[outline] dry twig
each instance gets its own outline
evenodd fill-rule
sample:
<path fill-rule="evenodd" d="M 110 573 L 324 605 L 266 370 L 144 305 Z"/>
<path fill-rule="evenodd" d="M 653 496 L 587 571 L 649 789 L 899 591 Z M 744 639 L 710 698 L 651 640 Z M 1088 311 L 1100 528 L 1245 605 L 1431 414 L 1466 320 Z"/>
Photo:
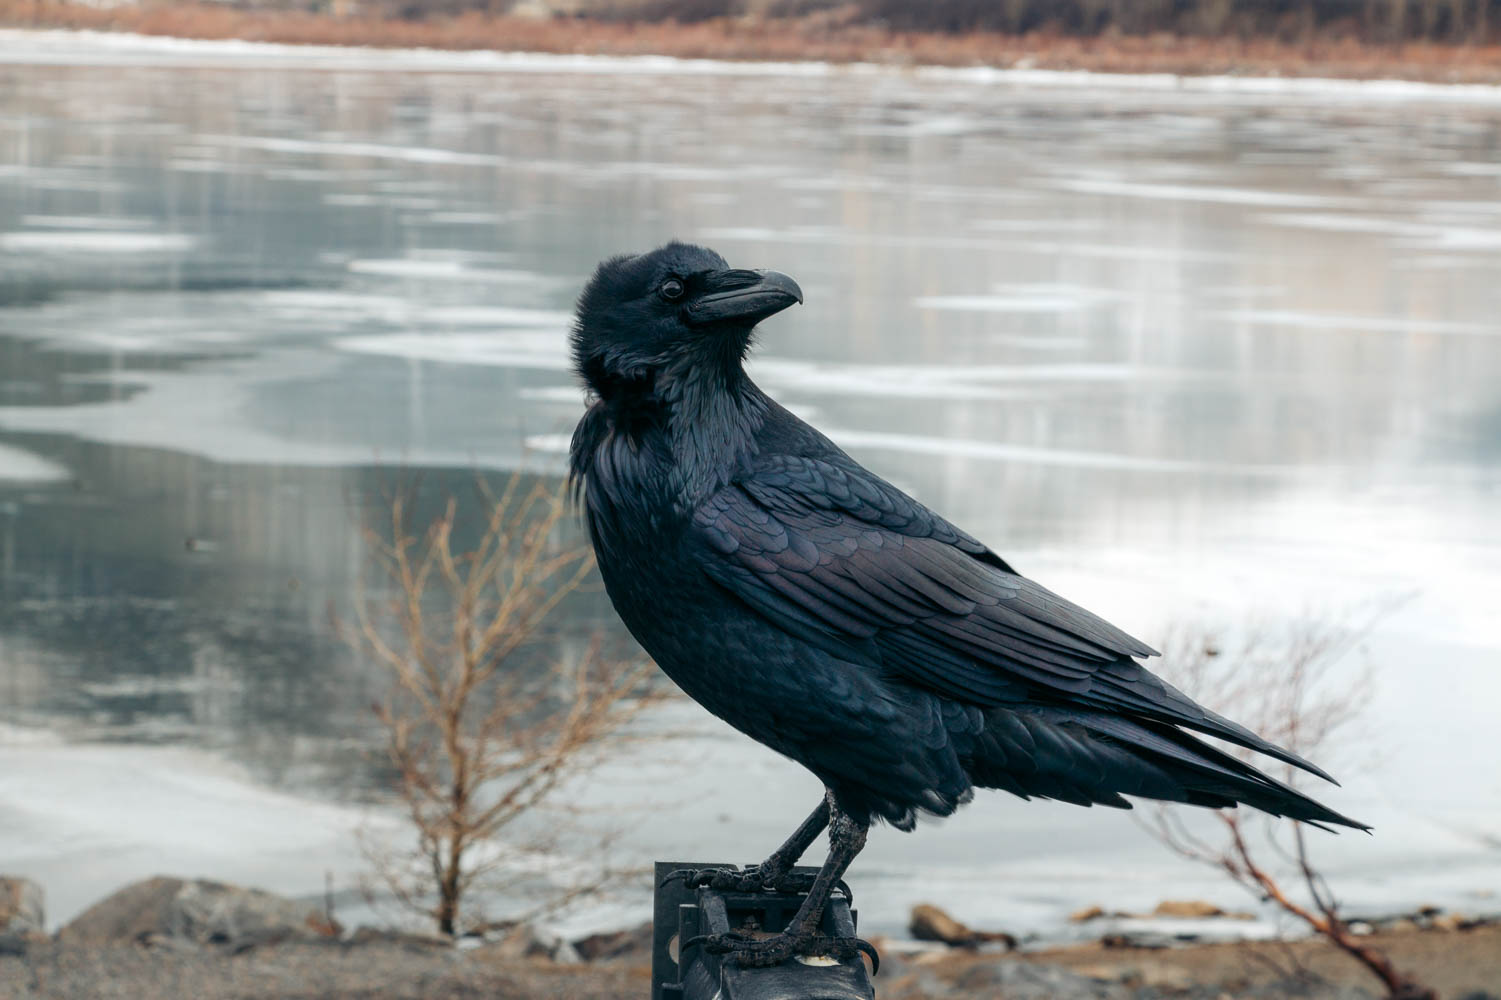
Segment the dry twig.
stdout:
<path fill-rule="evenodd" d="M 519 835 L 522 819 L 542 809 L 566 781 L 592 768 L 630 738 L 626 725 L 655 700 L 647 660 L 611 658 L 597 635 L 570 654 L 565 643 L 543 643 L 549 618 L 592 572 L 592 556 L 585 547 L 560 545 L 558 529 L 567 509 L 564 492 L 539 483 L 530 486 L 517 474 L 498 497 L 481 487 L 488 514 L 472 547 L 462 548 L 454 541 L 459 504 L 453 499 L 421 534 L 410 529 L 411 495 L 398 493 L 390 502 L 388 525 L 364 530 L 368 556 L 381 587 L 373 594 L 362 584 L 355 600 L 355 627 L 341 629 L 347 641 L 389 672 L 392 690 L 374 709 L 387 734 L 386 751 L 405 810 L 417 833 L 420 875 L 376 847 L 365 845 L 383 882 L 402 903 L 433 918 L 443 934 L 456 935 L 483 921 L 461 919 L 461 906 L 474 888 L 515 889 L 556 848 L 560 831 L 554 822 L 545 834 Z M 603 888 L 613 874 L 604 867 L 575 884 L 552 892 L 544 905 L 549 909 Z"/>
<path fill-rule="evenodd" d="M 1180 636 L 1170 643 L 1165 660 L 1175 668 L 1167 677 L 1205 704 L 1235 705 L 1235 714 L 1269 739 L 1303 756 L 1313 756 L 1364 709 L 1370 689 L 1368 676 L 1334 690 L 1320 687 L 1326 672 L 1363 636 L 1365 629 L 1348 630 L 1307 622 L 1293 628 L 1282 643 L 1268 643 L 1269 631 L 1255 628 L 1235 653 L 1226 656 L 1217 642 L 1203 636 Z M 1288 862 L 1311 902 L 1301 904 L 1259 856 L 1240 813 L 1226 810 L 1215 813 L 1223 836 L 1219 841 L 1193 832 L 1175 807 L 1161 806 L 1143 824 L 1149 833 L 1179 855 L 1219 869 L 1238 884 L 1297 919 L 1369 970 L 1384 986 L 1390 1000 L 1437 1000 L 1437 993 L 1396 969 L 1384 953 L 1355 936 L 1341 915 L 1336 897 L 1310 857 L 1302 824 L 1281 819 L 1270 823 L 1265 845 Z M 1277 840 L 1276 831 L 1291 824 L 1294 849 L 1289 853 Z M 1289 766 L 1282 780 L 1295 784 L 1298 773 Z"/>

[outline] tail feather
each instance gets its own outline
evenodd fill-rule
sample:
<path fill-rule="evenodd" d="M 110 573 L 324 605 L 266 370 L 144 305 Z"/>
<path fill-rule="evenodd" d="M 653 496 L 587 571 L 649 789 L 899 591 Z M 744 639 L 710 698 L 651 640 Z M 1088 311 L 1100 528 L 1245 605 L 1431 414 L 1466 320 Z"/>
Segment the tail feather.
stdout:
<path fill-rule="evenodd" d="M 1004 789 L 1021 795 L 1130 808 L 1122 794 L 1220 809 L 1244 804 L 1268 813 L 1315 824 L 1370 830 L 1367 825 L 1345 816 L 1182 729 L 1162 722 L 1082 709 L 1037 706 L 1019 710 L 1000 710 L 990 715 L 967 760 L 967 769 L 977 785 Z"/>
<path fill-rule="evenodd" d="M 1132 660 L 1123 659 L 1097 672 L 1095 676 L 1096 687 L 1082 703 L 1080 707 L 1093 708 L 1175 726 L 1182 726 L 1238 745 L 1297 767 L 1334 784 L 1339 784 L 1332 776 L 1308 760 L 1265 739 L 1243 726 L 1198 704 L 1177 688 Z"/>

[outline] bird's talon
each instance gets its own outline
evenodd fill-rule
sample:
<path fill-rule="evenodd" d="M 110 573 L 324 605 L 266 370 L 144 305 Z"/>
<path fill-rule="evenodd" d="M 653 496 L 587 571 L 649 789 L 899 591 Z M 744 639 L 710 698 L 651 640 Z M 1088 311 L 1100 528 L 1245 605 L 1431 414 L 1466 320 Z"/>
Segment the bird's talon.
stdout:
<path fill-rule="evenodd" d="M 659 888 L 673 881 L 682 881 L 686 888 L 691 889 L 706 887 L 722 890 L 739 890 L 747 880 L 747 873 L 753 873 L 753 868 L 742 873 L 739 869 L 727 868 L 721 869 L 710 868 L 706 869 L 679 869 L 666 874 L 659 884 Z M 759 881 L 755 885 L 759 889 Z"/>
<path fill-rule="evenodd" d="M 724 954 L 734 952 L 737 946 L 752 943 L 752 939 L 736 932 L 730 932 L 722 934 L 708 934 L 698 935 L 689 939 L 680 946 L 680 954 L 686 953 L 690 949 L 696 946 L 712 954 Z"/>
<path fill-rule="evenodd" d="M 810 873 L 776 873 L 775 869 L 769 871 L 762 866 L 752 865 L 742 869 L 731 868 L 685 869 L 675 870 L 664 877 L 660 884 L 664 886 L 672 881 L 681 880 L 688 889 L 707 887 L 718 891 L 751 893 L 772 891 L 790 893 L 811 891 L 817 875 Z M 848 896 L 848 888 L 842 881 L 840 885 Z"/>
<path fill-rule="evenodd" d="M 795 956 L 826 956 L 842 961 L 851 961 L 863 954 L 871 959 L 872 975 L 878 971 L 880 963 L 879 954 L 869 942 L 853 937 L 828 937 L 821 935 L 794 937 L 784 933 L 767 938 L 753 939 L 735 931 L 722 934 L 696 936 L 682 943 L 680 954 L 694 947 L 701 947 L 705 952 L 726 956 L 727 961 L 745 967 L 762 967 L 776 965 Z"/>
<path fill-rule="evenodd" d="M 880 962 L 879 954 L 873 945 L 863 939 L 852 937 L 828 938 L 819 935 L 811 942 L 819 948 L 814 954 L 824 954 L 842 961 L 853 961 L 863 954 L 871 959 L 872 975 L 878 973 Z"/>
<path fill-rule="evenodd" d="M 684 882 L 685 886 L 691 887 L 691 880 L 698 874 L 698 870 L 685 868 L 673 870 L 663 877 L 658 884 L 658 888 L 664 887 L 674 881 L 680 880 Z"/>

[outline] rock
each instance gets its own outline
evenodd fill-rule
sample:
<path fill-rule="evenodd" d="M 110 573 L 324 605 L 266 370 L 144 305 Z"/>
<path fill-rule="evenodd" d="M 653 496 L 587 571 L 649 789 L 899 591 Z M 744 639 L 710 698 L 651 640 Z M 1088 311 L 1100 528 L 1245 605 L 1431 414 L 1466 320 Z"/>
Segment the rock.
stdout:
<path fill-rule="evenodd" d="M 1107 915 L 1105 910 L 1096 904 L 1073 912 L 1069 915 L 1068 920 L 1074 923 L 1082 923 L 1105 917 Z"/>
<path fill-rule="evenodd" d="M 929 904 L 920 904 L 912 909 L 909 921 L 909 931 L 916 940 L 939 941 L 954 947 L 976 948 L 985 943 L 1001 943 L 1009 950 L 1016 948 L 1017 942 L 1012 935 L 1002 932 L 986 932 L 974 930 L 953 918 L 939 907 Z"/>
<path fill-rule="evenodd" d="M 972 967 L 956 980 L 957 994 L 966 997 L 999 995 L 1007 1000 L 1128 1000 L 1130 994 L 1120 985 L 1089 978 L 1061 967 L 1035 963 L 1003 960 Z"/>
<path fill-rule="evenodd" d="M 358 929 L 342 943 L 349 947 L 372 946 L 391 946 L 418 953 L 425 953 L 434 951 L 451 949 L 454 945 L 452 939 L 436 933 L 415 933 L 370 927 L 366 926 Z"/>
<path fill-rule="evenodd" d="M 567 965 L 581 964 L 583 960 L 572 944 L 565 939 L 558 937 L 549 956 L 555 963 Z"/>
<path fill-rule="evenodd" d="M 613 959 L 628 956 L 649 956 L 653 942 L 653 928 L 650 921 L 635 927 L 612 932 L 591 935 L 573 942 L 573 947 L 582 960 L 590 962 Z"/>
<path fill-rule="evenodd" d="M 21 877 L 0 876 L 0 933 L 24 935 L 33 933 L 40 934 L 45 932 L 44 890 L 35 882 Z"/>
<path fill-rule="evenodd" d="M 1225 918 L 1243 920 L 1255 920 L 1254 914 L 1225 911 L 1211 903 L 1194 900 L 1166 900 L 1159 903 L 1151 915 L 1155 917 L 1184 918 L 1196 919 L 1201 918 Z"/>
<path fill-rule="evenodd" d="M 1137 979 L 1133 985 L 1169 993 L 1187 991 L 1196 985 L 1195 977 L 1187 970 L 1179 966 L 1153 962 L 1142 964 L 1138 972 Z"/>
<path fill-rule="evenodd" d="M 48 940 L 47 936 L 39 932 L 30 931 L 22 932 L 0 931 L 0 957 L 7 956 L 25 956 L 32 947 L 46 944 Z"/>
<path fill-rule="evenodd" d="M 1435 930 L 1444 931 L 1457 931 L 1467 928 L 1471 922 L 1464 915 L 1455 913 L 1448 913 L 1435 916 L 1430 920 L 1430 927 Z"/>
<path fill-rule="evenodd" d="M 1120 949 L 1131 948 L 1155 950 L 1169 948 L 1193 939 L 1192 935 L 1173 935 L 1152 931 L 1134 931 L 1130 932 L 1120 932 L 1103 935 L 1100 939 L 1101 946 L 1108 949 Z"/>
<path fill-rule="evenodd" d="M 969 943 L 972 933 L 970 929 L 950 916 L 939 907 L 929 904 L 919 904 L 912 909 L 909 921 L 909 931 L 916 940 L 937 941 L 952 945 Z"/>
<path fill-rule="evenodd" d="M 579 964 L 583 959 L 572 944 L 558 934 L 543 930 L 531 924 L 522 924 L 512 929 L 500 942 L 482 949 L 486 955 L 505 960 L 514 960 L 522 958 L 545 958 L 560 964 Z"/>
<path fill-rule="evenodd" d="M 211 881 L 158 877 L 130 885 L 91 907 L 60 931 L 59 941 L 72 944 L 96 944 L 134 942 L 176 946 L 214 944 L 235 951 L 286 940 L 326 940 L 341 933 L 317 908 L 269 893 Z"/>

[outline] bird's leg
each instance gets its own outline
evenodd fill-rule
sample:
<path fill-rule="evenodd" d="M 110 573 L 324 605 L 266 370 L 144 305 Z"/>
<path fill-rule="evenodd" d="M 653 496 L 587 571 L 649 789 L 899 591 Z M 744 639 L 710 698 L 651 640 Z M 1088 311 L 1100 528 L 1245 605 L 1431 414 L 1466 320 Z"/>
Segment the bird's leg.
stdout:
<path fill-rule="evenodd" d="M 852 959 L 865 952 L 877 966 L 879 959 L 872 946 L 857 938 L 832 938 L 818 932 L 823 912 L 831 893 L 840 883 L 845 871 L 865 845 L 869 823 L 860 823 L 836 807 L 831 806 L 829 822 L 830 852 L 795 916 L 781 932 L 768 938 L 756 939 L 737 933 L 701 936 L 684 943 L 683 950 L 698 944 L 711 953 L 725 954 L 729 959 L 743 966 L 773 966 L 797 954 L 821 954 L 844 960 Z"/>
<path fill-rule="evenodd" d="M 757 878 L 763 888 L 784 891 L 810 891 L 816 876 L 810 875 L 801 877 L 793 875 L 791 870 L 808 850 L 811 845 L 830 825 L 832 796 L 826 793 L 825 798 L 784 843 L 761 864 L 747 868 L 743 874 Z"/>
<path fill-rule="evenodd" d="M 827 796 L 802 823 L 793 834 L 762 863 L 741 869 L 681 869 L 670 873 L 662 882 L 681 878 L 689 888 L 705 886 L 722 891 L 753 892 L 767 890 L 790 891 L 808 891 L 813 883 L 814 875 L 796 876 L 790 872 L 816 838 L 830 825 L 830 800 Z"/>

